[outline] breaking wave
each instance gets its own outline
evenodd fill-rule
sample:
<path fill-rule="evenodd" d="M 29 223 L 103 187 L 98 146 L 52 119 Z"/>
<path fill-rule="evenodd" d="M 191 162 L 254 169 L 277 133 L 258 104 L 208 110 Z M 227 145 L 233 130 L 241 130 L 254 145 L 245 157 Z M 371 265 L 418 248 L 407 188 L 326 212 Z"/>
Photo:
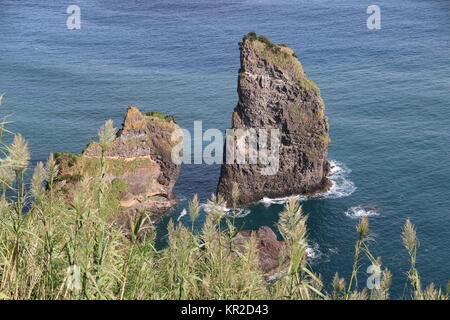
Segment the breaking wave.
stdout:
<path fill-rule="evenodd" d="M 335 199 L 350 196 L 357 188 L 352 181 L 348 177 L 351 171 L 346 165 L 340 162 L 336 161 L 330 160 L 330 165 L 331 167 L 329 180 L 330 180 L 332 184 L 331 188 L 327 192 L 321 193 L 315 195 L 310 197 L 312 199 L 316 198 L 323 199 Z M 268 207 L 273 204 L 284 204 L 290 197 L 275 198 L 271 198 L 265 197 L 258 202 L 262 203 L 264 206 Z M 298 196 L 293 196 L 299 201 L 304 201 L 308 199 L 308 197 L 300 195 L 296 195 Z"/>
<path fill-rule="evenodd" d="M 375 216 L 379 216 L 379 213 L 376 208 L 359 205 L 360 206 L 355 206 L 348 209 L 345 213 L 345 215 L 349 217 L 354 219 L 366 216 L 369 217 Z"/>
<path fill-rule="evenodd" d="M 332 183 L 332 186 L 329 191 L 318 195 L 316 197 L 331 199 L 335 199 L 349 196 L 354 193 L 357 188 L 352 181 L 348 177 L 352 171 L 344 164 L 340 162 L 331 160 L 330 161 L 331 170 L 329 179 Z"/>
<path fill-rule="evenodd" d="M 319 258 L 322 254 L 322 253 L 319 249 L 319 244 L 317 243 L 311 243 L 313 244 L 308 243 L 307 246 L 306 253 L 308 258 L 311 259 L 315 259 Z"/>
<path fill-rule="evenodd" d="M 201 205 L 202 209 L 207 213 L 209 213 L 215 210 L 221 210 L 224 212 L 225 216 L 232 218 L 243 218 L 250 214 L 251 210 L 250 209 L 242 208 L 232 209 L 224 207 L 215 207 L 211 204 L 210 203 L 206 203 Z"/>
<path fill-rule="evenodd" d="M 263 197 L 263 199 L 258 202 L 261 203 L 265 206 L 268 207 L 273 204 L 284 204 L 289 198 L 290 197 L 274 198 Z M 307 197 L 299 195 L 293 197 L 299 201 L 303 201 L 307 199 Z"/>
<path fill-rule="evenodd" d="M 206 203 L 205 204 L 201 204 L 201 208 L 202 208 L 204 212 L 209 213 L 216 209 L 222 210 L 227 217 L 232 218 L 243 218 L 250 214 L 252 210 L 244 208 L 231 209 L 223 207 L 215 208 L 210 204 Z M 177 222 L 178 222 L 187 215 L 188 211 L 184 207 L 177 218 Z"/>
<path fill-rule="evenodd" d="M 185 216 L 186 216 L 187 212 L 187 211 L 184 207 L 177 219 L 177 222 L 180 221 L 181 218 Z"/>
<path fill-rule="evenodd" d="M 252 210 L 248 209 L 240 208 L 238 209 L 226 209 L 225 211 L 225 215 L 232 218 L 243 218 L 250 214 Z"/>

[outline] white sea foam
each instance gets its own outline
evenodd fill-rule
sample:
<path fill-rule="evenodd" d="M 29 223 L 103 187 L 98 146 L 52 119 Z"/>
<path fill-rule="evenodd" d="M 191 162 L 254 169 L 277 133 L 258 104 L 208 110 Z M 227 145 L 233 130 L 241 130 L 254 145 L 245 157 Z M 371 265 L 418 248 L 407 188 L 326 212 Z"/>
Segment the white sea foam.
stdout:
<path fill-rule="evenodd" d="M 349 196 L 354 193 L 357 188 L 354 184 L 348 177 L 351 171 L 346 165 L 340 162 L 331 160 L 330 163 L 331 169 L 329 178 L 332 184 L 331 188 L 326 192 L 318 195 L 315 197 L 330 199 L 335 199 Z"/>
<path fill-rule="evenodd" d="M 349 217 L 354 219 L 366 216 L 370 217 L 379 215 L 379 213 L 376 209 L 376 208 L 359 205 L 360 206 L 355 206 L 348 209 L 345 213 L 345 215 Z"/>
<path fill-rule="evenodd" d="M 330 180 L 332 184 L 331 189 L 326 192 L 314 195 L 310 198 L 335 199 L 350 196 L 357 188 L 354 184 L 348 177 L 351 171 L 346 165 L 340 162 L 331 160 L 330 163 L 331 168 L 329 180 Z M 290 197 L 275 198 L 271 198 L 265 197 L 260 201 L 264 206 L 268 207 L 273 204 L 284 204 Z M 308 199 L 307 197 L 300 195 L 296 195 L 295 198 L 299 201 L 304 201 Z"/>
<path fill-rule="evenodd" d="M 263 199 L 258 202 L 262 203 L 265 207 L 268 207 L 273 204 L 284 204 L 289 198 L 290 197 L 274 198 L 263 197 Z M 293 196 L 299 201 L 303 201 L 307 199 L 307 198 L 303 196 L 297 195 L 298 196 Z"/>
<path fill-rule="evenodd" d="M 226 209 L 225 211 L 225 215 L 232 218 L 243 218 L 250 214 L 252 210 L 243 208 L 239 208 L 237 209 Z"/>
<path fill-rule="evenodd" d="M 177 221 L 180 221 L 181 218 L 185 216 L 186 216 L 187 212 L 187 211 L 184 207 L 177 219 Z"/>
<path fill-rule="evenodd" d="M 233 218 L 243 218 L 247 216 L 247 215 L 251 213 L 251 210 L 246 208 L 239 208 L 233 209 L 224 207 L 214 206 L 213 204 L 209 203 L 203 203 L 205 204 L 201 204 L 201 208 L 207 213 L 213 212 L 215 210 L 221 210 L 224 212 L 225 216 Z"/>
<path fill-rule="evenodd" d="M 311 259 L 315 259 L 319 258 L 322 254 L 320 250 L 319 249 L 319 245 L 318 243 L 314 243 L 312 244 L 308 243 L 307 246 L 306 253 L 308 258 Z"/>
<path fill-rule="evenodd" d="M 202 208 L 204 212 L 209 213 L 214 211 L 215 210 L 221 210 L 225 212 L 229 210 L 231 210 L 224 207 L 218 206 L 211 203 L 203 203 L 202 205 L 201 203 L 201 208 Z"/>

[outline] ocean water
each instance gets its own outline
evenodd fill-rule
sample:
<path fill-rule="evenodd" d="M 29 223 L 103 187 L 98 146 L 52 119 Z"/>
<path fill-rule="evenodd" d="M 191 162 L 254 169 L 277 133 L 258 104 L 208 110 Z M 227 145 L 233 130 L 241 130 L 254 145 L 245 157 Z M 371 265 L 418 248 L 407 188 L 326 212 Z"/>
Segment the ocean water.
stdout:
<path fill-rule="evenodd" d="M 278 43 L 286 43 L 296 51 L 309 77 L 319 85 L 327 107 L 332 141 L 328 155 L 334 166 L 334 188 L 328 193 L 302 202 L 305 213 L 309 214 L 310 264 L 328 283 L 336 271 L 348 278 L 351 268 L 358 216 L 369 215 L 371 231 L 376 241 L 370 244 L 373 251 L 394 274 L 393 297 L 402 297 L 409 261 L 400 239 L 401 227 L 408 216 L 417 227 L 420 243 L 418 266 L 425 284 L 433 281 L 443 288 L 450 277 L 450 198 L 449 131 L 450 119 L 450 3 L 445 0 L 378 0 L 382 19 L 381 30 L 367 30 L 367 8 L 373 2 L 364 0 L 326 1 L 276 0 L 179 0 L 125 1 L 85 0 L 26 1 L 0 0 L 0 92 L 6 92 L 0 112 L 14 122 L 9 128 L 25 135 L 29 141 L 34 161 L 45 160 L 50 152 L 65 151 L 78 152 L 95 136 L 99 126 L 110 117 L 119 127 L 127 104 L 137 105 L 141 110 L 158 110 L 174 115 L 181 126 L 192 130 L 194 120 L 202 120 L 204 130 L 211 128 L 225 129 L 230 126 L 231 113 L 237 102 L 238 41 L 251 30 L 266 35 Z M 216 189 L 220 166 L 203 165 L 184 165 L 175 189 L 180 199 L 179 205 L 158 225 L 160 246 L 164 241 L 164 228 L 170 218 L 177 219 L 192 195 L 198 192 L 203 202 Z M 237 221 L 249 229 L 264 225 L 275 226 L 283 202 L 266 200 L 242 211 Z M 70 3 L 81 7 L 81 30 L 66 30 L 66 8 Z M 189 224 L 188 215 L 179 220 Z M 364 273 L 359 283 L 364 286 Z"/>

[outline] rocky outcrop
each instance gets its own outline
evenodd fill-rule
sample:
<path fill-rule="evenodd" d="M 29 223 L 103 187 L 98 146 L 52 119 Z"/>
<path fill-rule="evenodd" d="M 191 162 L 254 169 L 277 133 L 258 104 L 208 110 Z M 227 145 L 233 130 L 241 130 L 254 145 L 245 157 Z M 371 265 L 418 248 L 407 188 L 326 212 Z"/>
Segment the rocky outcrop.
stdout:
<path fill-rule="evenodd" d="M 238 246 L 247 244 L 253 235 L 256 241 L 256 245 L 258 250 L 258 255 L 260 266 L 268 279 L 275 274 L 285 269 L 288 263 L 288 259 L 285 255 L 284 249 L 286 248 L 284 241 L 278 241 L 275 233 L 268 226 L 264 226 L 256 230 L 245 230 L 238 233 L 235 238 L 235 242 Z"/>
<path fill-rule="evenodd" d="M 176 198 L 172 190 L 180 172 L 180 166 L 173 163 L 171 159 L 172 148 L 180 141 L 172 141 L 171 136 L 174 130 L 179 129 L 173 118 L 158 112 L 143 114 L 136 107 L 132 106 L 127 109 L 122 128 L 118 132 L 111 146 L 105 154 L 106 170 L 104 178 L 111 186 L 111 202 L 117 197 L 117 206 L 111 206 L 111 214 L 115 214 L 118 220 L 128 221 L 127 215 L 144 211 L 152 214 L 152 220 L 157 220 L 176 203 Z M 70 190 L 67 186 L 76 183 L 86 176 L 91 177 L 100 175 L 101 148 L 98 142 L 91 142 L 81 154 L 58 153 L 56 159 L 60 170 L 58 180 L 59 188 Z"/>
<path fill-rule="evenodd" d="M 241 66 L 238 79 L 238 92 L 239 100 L 232 117 L 232 129 L 239 129 L 279 129 L 279 168 L 272 174 L 263 171 L 267 164 L 259 163 L 227 163 L 225 151 L 218 188 L 218 193 L 223 196 L 229 205 L 233 202 L 238 205 L 246 205 L 254 203 L 265 197 L 275 198 L 301 194 L 309 195 L 327 190 L 331 184 L 327 177 L 330 169 L 327 159 L 327 149 L 329 144 L 328 121 L 324 113 L 325 107 L 318 88 L 305 74 L 301 64 L 292 50 L 284 45 L 275 45 L 265 37 L 249 33 L 240 44 Z M 239 199 L 232 201 L 233 187 L 236 183 L 239 190 Z M 272 148 L 271 141 L 267 139 L 269 146 L 268 151 Z"/>

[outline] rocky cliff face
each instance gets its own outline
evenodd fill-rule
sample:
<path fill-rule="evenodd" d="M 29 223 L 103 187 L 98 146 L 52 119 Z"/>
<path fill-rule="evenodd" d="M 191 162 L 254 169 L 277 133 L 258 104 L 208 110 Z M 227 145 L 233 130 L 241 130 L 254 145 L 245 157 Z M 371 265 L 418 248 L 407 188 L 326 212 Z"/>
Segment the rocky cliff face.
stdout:
<path fill-rule="evenodd" d="M 118 206 L 111 206 L 111 214 L 117 214 L 118 220 L 128 221 L 127 214 L 145 211 L 153 213 L 152 218 L 156 220 L 176 203 L 176 198 L 172 190 L 180 172 L 180 166 L 174 164 L 171 159 L 171 149 L 178 141 L 171 141 L 172 132 L 179 127 L 170 116 L 155 112 L 144 115 L 135 106 L 128 108 L 124 120 L 122 129 L 118 131 L 117 135 L 110 148 L 105 155 L 106 168 L 105 179 L 112 185 L 112 191 L 111 198 L 117 196 Z M 91 142 L 81 154 L 62 153 L 57 155 L 56 159 L 60 170 L 58 179 L 59 189 L 71 190 L 66 187 L 86 177 L 98 176 L 100 167 L 101 149 L 97 142 Z"/>
<path fill-rule="evenodd" d="M 240 45 L 241 66 L 238 79 L 238 92 L 239 100 L 232 117 L 232 129 L 278 129 L 280 141 L 279 150 L 279 169 L 272 175 L 262 174 L 262 169 L 268 166 L 264 164 L 227 164 L 225 158 L 217 190 L 227 201 L 228 205 L 232 204 L 232 192 L 234 183 L 239 186 L 239 198 L 234 202 L 238 205 L 247 205 L 258 201 L 264 197 L 274 198 L 300 194 L 311 194 L 327 190 L 331 184 L 327 178 L 329 171 L 329 164 L 327 160 L 327 151 L 329 140 L 327 119 L 324 113 L 324 103 L 316 86 L 305 74 L 294 52 L 284 45 L 275 45 L 265 37 L 248 34 Z M 269 151 L 272 147 L 268 138 Z"/>

